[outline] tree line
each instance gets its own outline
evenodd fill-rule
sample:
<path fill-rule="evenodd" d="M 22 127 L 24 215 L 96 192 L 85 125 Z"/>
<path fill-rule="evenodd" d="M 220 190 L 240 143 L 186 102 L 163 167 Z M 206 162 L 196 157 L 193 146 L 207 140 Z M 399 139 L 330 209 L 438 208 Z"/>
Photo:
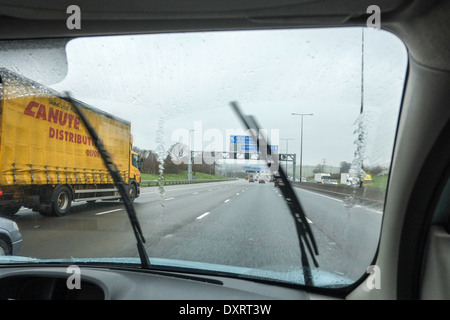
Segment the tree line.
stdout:
<path fill-rule="evenodd" d="M 165 174 L 177 174 L 183 171 L 188 171 L 188 161 L 189 151 L 187 145 L 180 143 L 174 143 L 168 150 L 163 157 L 163 166 Z M 139 153 L 143 163 L 142 173 L 155 174 L 159 174 L 161 162 L 160 157 L 156 151 L 144 149 L 134 146 L 132 151 Z M 216 168 L 216 164 L 207 164 L 202 158 L 202 163 L 193 163 L 192 168 L 193 176 L 197 172 L 215 175 Z"/>
<path fill-rule="evenodd" d="M 388 170 L 387 168 L 378 165 L 376 166 L 363 166 L 363 170 L 367 173 L 371 174 L 373 176 L 381 175 L 382 174 L 386 174 Z M 331 174 L 332 179 L 339 179 L 340 177 L 340 173 L 348 173 L 350 169 L 352 164 L 348 162 L 344 161 L 343 160 L 340 164 L 339 169 L 340 167 L 339 173 Z M 313 170 L 313 173 L 317 173 L 326 172 L 326 168 L 324 164 L 319 163 L 316 166 Z"/>

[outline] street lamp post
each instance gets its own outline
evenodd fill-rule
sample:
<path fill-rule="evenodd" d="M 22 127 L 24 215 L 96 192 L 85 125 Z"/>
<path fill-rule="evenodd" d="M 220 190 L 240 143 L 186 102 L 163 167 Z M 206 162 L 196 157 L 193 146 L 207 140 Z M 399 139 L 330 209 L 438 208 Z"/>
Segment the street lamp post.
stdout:
<path fill-rule="evenodd" d="M 314 114 L 296 113 L 292 113 L 292 115 L 299 116 L 301 116 L 301 132 L 300 149 L 300 162 L 299 167 L 300 175 L 299 177 L 301 183 L 302 175 L 302 154 L 303 136 L 303 117 L 306 116 L 311 116 Z M 295 178 L 294 176 L 294 180 L 295 182 Z"/>
<path fill-rule="evenodd" d="M 192 155 L 191 138 L 191 132 L 194 132 L 194 130 L 189 130 L 189 145 L 188 166 L 188 181 L 191 181 L 192 179 Z"/>

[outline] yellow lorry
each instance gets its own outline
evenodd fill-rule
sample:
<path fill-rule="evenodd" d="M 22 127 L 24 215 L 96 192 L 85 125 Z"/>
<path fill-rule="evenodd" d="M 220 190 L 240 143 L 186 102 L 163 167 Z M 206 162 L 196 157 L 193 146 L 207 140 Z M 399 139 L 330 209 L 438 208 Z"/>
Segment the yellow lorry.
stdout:
<path fill-rule="evenodd" d="M 72 202 L 121 199 L 119 193 L 91 137 L 74 108 L 60 93 L 6 69 L 0 67 L 0 214 L 12 215 L 17 213 L 22 206 L 33 209 L 46 216 L 62 216 L 69 213 Z M 81 106 L 83 112 L 102 140 L 105 147 L 111 156 L 128 188 L 132 201 L 140 195 L 140 155 L 132 151 L 131 123 L 81 102 L 77 101 Z"/>

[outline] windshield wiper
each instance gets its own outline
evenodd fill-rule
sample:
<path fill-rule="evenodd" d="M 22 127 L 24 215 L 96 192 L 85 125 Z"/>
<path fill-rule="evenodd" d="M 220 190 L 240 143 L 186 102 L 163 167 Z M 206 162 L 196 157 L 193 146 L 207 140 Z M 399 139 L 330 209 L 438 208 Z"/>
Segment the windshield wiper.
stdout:
<path fill-rule="evenodd" d="M 150 268 L 150 261 L 144 246 L 145 240 L 132 202 L 126 189 L 126 186 L 121 176 L 117 167 L 110 157 L 110 155 L 105 148 L 102 141 L 97 134 L 95 130 L 83 113 L 77 100 L 73 99 L 68 92 L 65 92 L 66 100 L 73 105 L 80 118 L 91 136 L 93 142 L 101 156 L 105 165 L 110 173 L 117 188 L 124 204 L 136 238 L 138 251 L 141 262 L 141 267 L 148 269 Z"/>
<path fill-rule="evenodd" d="M 316 242 L 314 236 L 310 227 L 303 209 L 286 175 L 281 166 L 277 165 L 278 173 L 283 182 L 283 185 L 279 185 L 285 200 L 289 208 L 294 219 L 299 240 L 301 255 L 302 268 L 304 277 L 305 285 L 309 286 L 313 286 L 313 279 L 310 265 L 307 254 L 309 251 L 309 255 L 315 267 L 319 267 L 317 260 L 315 259 L 315 255 L 319 254 Z M 272 173 L 275 174 L 272 163 L 269 162 L 267 155 L 272 155 L 270 144 L 265 137 L 260 134 L 260 127 L 254 117 L 244 115 L 236 102 L 231 102 L 230 104 L 249 132 L 251 132 L 253 140 L 257 142 L 258 149 L 265 148 L 266 152 L 259 153 L 266 162 L 271 170 Z M 278 163 L 278 158 L 274 160 Z"/>

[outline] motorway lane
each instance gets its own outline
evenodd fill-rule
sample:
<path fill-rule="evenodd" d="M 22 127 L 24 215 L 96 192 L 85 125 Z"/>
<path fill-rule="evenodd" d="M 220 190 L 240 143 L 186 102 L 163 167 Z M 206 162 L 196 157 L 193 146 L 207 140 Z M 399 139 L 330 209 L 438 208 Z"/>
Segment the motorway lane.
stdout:
<path fill-rule="evenodd" d="M 202 184 L 166 186 L 162 195 L 157 188 L 142 188 L 142 194 L 135 202 L 135 208 L 142 227 L 149 256 L 176 259 L 181 259 L 282 271 L 290 266 L 299 265 L 300 255 L 297 237 L 292 217 L 286 206 L 278 188 L 274 188 L 272 183 L 260 184 L 241 180 Z M 41 258 L 102 257 L 137 256 L 136 241 L 122 204 L 116 202 L 99 202 L 94 204 L 76 203 L 68 216 L 59 218 L 43 217 L 29 210 L 22 210 L 14 218 L 18 223 L 24 238 L 21 255 Z M 376 245 L 382 216 L 380 210 L 358 206 L 348 209 L 342 200 L 296 188 L 319 245 L 319 265 L 325 270 L 357 279 L 371 262 Z"/>
<path fill-rule="evenodd" d="M 136 241 L 123 204 L 118 201 L 99 201 L 91 204 L 85 202 L 73 203 L 70 214 L 63 217 L 43 217 L 39 213 L 23 208 L 13 218 L 18 224 L 23 236 L 23 243 L 20 255 L 41 258 L 97 257 L 137 257 Z M 226 189 L 237 183 L 234 181 L 216 183 L 169 186 L 164 187 L 165 194 L 161 194 L 157 188 L 142 188 L 142 194 L 135 202 L 135 209 L 139 218 L 148 246 L 158 240 L 160 236 L 169 233 L 191 218 L 195 219 L 197 210 L 190 210 L 191 204 L 196 202 L 208 204 L 211 209 L 215 204 L 214 195 L 219 195 L 221 200 L 223 195 L 227 195 Z M 247 185 L 240 185 L 231 192 L 243 190 Z M 207 198 L 202 201 L 196 195 Z M 176 197 L 177 201 L 170 204 Z"/>
<path fill-rule="evenodd" d="M 160 195 L 156 190 L 149 193 L 143 193 L 147 197 L 140 198 L 135 205 L 144 234 L 148 240 L 146 246 L 149 250 L 164 237 L 169 237 L 189 223 L 197 220 L 198 217 L 212 211 L 217 207 L 230 201 L 230 199 L 238 194 L 243 194 L 249 187 L 248 182 L 244 183 L 240 181 L 212 183 L 198 185 L 177 186 L 179 188 L 166 188 L 164 195 Z"/>
<path fill-rule="evenodd" d="M 263 185 L 251 184 L 243 196 L 230 198 L 230 201 L 221 204 L 197 221 L 186 222 L 175 232 L 167 235 L 149 249 L 150 256 L 172 259 L 188 260 L 229 265 L 256 268 L 280 272 L 288 271 L 290 267 L 299 265 L 301 260 L 298 239 L 291 214 L 286 205 L 279 189 L 270 184 Z M 319 256 L 316 257 L 321 269 L 340 275 L 344 275 L 355 280 L 365 273 L 372 260 L 375 253 L 381 222 L 381 210 L 359 206 L 348 208 L 343 201 L 329 196 L 313 193 L 296 188 L 295 190 L 301 201 L 319 248 Z"/>
<path fill-rule="evenodd" d="M 122 204 L 117 202 L 100 202 L 92 204 L 82 203 L 77 203 L 69 215 L 62 217 L 44 217 L 39 214 L 30 210 L 22 210 L 12 218 L 18 223 L 24 241 L 19 255 L 38 258 L 100 257 L 109 257 L 116 256 L 118 252 L 128 252 L 134 256 L 137 252 L 135 245 L 136 241 Z M 108 215 L 96 216 L 97 212 L 112 212 Z"/>
<path fill-rule="evenodd" d="M 360 204 L 351 206 L 343 199 L 298 188 L 294 188 L 298 197 L 301 202 L 319 244 L 319 257 L 317 259 L 322 269 L 338 274 L 347 276 L 353 279 L 357 279 L 364 274 L 368 266 L 371 265 L 376 252 L 379 237 L 381 229 L 382 217 L 382 208 L 378 206 Z"/>
<path fill-rule="evenodd" d="M 282 268 L 286 265 L 298 264 L 300 251 L 293 220 L 283 199 L 274 192 L 272 184 L 248 184 L 248 186 L 243 193 L 235 194 L 205 214 L 198 217 L 190 223 L 186 223 L 177 232 L 165 237 L 149 250 L 151 256 L 173 259 L 188 260 L 220 264 L 267 269 L 277 269 Z"/>

